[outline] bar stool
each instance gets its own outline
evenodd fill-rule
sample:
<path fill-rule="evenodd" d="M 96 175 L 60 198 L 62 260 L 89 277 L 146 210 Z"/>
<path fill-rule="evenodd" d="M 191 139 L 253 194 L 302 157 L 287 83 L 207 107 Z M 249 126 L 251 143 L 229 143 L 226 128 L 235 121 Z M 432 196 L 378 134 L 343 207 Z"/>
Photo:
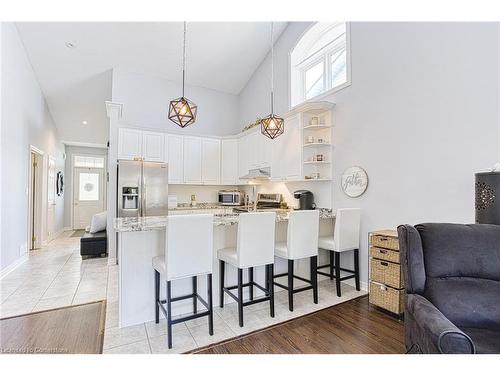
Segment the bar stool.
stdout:
<path fill-rule="evenodd" d="M 279 274 L 275 275 L 274 278 L 288 276 L 288 282 L 287 286 L 274 281 L 275 285 L 288 291 L 289 310 L 293 312 L 293 294 L 312 289 L 313 289 L 313 300 L 316 305 L 318 301 L 317 264 L 319 227 L 319 211 L 315 210 L 303 210 L 299 211 L 292 211 L 289 215 L 287 231 L 287 242 L 280 242 L 275 245 L 275 256 L 288 260 L 288 266 L 287 273 Z M 310 258 L 310 281 L 294 274 L 294 260 Z M 294 278 L 310 284 L 310 285 L 294 289 Z"/>
<path fill-rule="evenodd" d="M 326 265 L 318 266 L 318 269 L 329 268 L 329 274 L 318 270 L 317 273 L 329 277 L 332 281 L 335 277 L 336 283 L 336 288 L 337 296 L 341 297 L 341 282 L 348 279 L 355 278 L 355 282 L 356 290 L 360 291 L 359 266 L 359 244 L 360 214 L 361 210 L 357 208 L 347 208 L 343 209 L 338 209 L 336 213 L 333 236 L 323 236 L 319 238 L 319 248 L 330 251 L 330 263 Z M 354 270 L 347 269 L 340 267 L 340 253 L 346 251 L 354 251 Z M 349 273 L 349 276 L 340 277 L 340 270 Z"/>
<path fill-rule="evenodd" d="M 237 244 L 236 248 L 225 248 L 218 250 L 217 256 L 218 256 L 220 268 L 220 282 L 219 286 L 220 304 L 221 309 L 224 305 L 224 292 L 226 293 L 238 303 L 238 310 L 239 326 L 243 328 L 243 307 L 249 305 L 266 301 L 270 301 L 270 316 L 274 318 L 274 292 L 272 286 L 274 255 L 275 229 L 276 214 L 272 212 L 267 212 L 263 213 L 243 213 L 239 215 L 237 235 Z M 225 264 L 228 263 L 237 268 L 238 278 L 237 285 L 226 287 L 224 283 L 225 271 Z M 264 287 L 256 283 L 253 278 L 253 268 L 259 266 L 265 266 L 265 278 L 266 286 Z M 254 300 L 253 291 L 254 286 L 264 292 L 265 296 Z M 243 287 L 249 287 L 249 301 L 243 302 Z M 243 269 L 248 269 L 249 279 L 248 283 L 243 283 Z M 230 291 L 237 288 L 237 296 Z"/>
<path fill-rule="evenodd" d="M 155 277 L 155 322 L 159 324 L 159 310 L 161 309 L 167 320 L 168 342 L 168 347 L 172 349 L 172 325 L 208 315 L 209 334 L 213 335 L 212 275 L 213 255 L 213 214 L 202 214 L 198 215 L 187 215 L 169 216 L 167 220 L 165 254 L 152 259 Z M 176 319 L 172 319 L 172 303 L 180 300 L 193 299 L 193 314 Z M 192 277 L 193 292 L 188 295 L 173 297 L 171 289 L 172 282 L 180 279 Z M 197 293 L 197 276 L 207 274 L 207 302 Z M 166 280 L 166 300 L 160 300 L 160 276 Z M 198 313 L 197 308 L 198 301 L 206 307 L 207 311 Z"/>

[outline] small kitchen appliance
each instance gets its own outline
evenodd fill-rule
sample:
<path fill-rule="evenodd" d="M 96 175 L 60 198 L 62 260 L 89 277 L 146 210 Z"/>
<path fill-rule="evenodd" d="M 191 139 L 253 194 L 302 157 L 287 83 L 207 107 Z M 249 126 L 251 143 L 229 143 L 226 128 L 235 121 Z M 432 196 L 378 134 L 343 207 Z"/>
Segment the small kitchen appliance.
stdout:
<path fill-rule="evenodd" d="M 243 204 L 243 201 L 244 195 L 242 192 L 235 190 L 223 190 L 218 192 L 218 202 L 220 205 L 231 206 L 239 206 Z"/>
<path fill-rule="evenodd" d="M 316 208 L 316 206 L 314 202 L 314 196 L 312 192 L 307 190 L 298 190 L 294 192 L 294 198 L 298 199 L 299 201 L 299 210 L 312 210 Z"/>

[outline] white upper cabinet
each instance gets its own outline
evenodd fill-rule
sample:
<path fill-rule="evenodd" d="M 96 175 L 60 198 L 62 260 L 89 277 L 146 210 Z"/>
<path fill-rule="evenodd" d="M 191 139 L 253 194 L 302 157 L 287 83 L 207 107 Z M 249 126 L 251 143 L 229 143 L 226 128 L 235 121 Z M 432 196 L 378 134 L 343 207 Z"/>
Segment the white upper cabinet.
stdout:
<path fill-rule="evenodd" d="M 221 142 L 221 184 L 225 185 L 229 185 L 238 184 L 239 177 L 238 152 L 238 139 L 223 139 Z"/>
<path fill-rule="evenodd" d="M 138 158 L 142 158 L 142 131 L 134 129 L 122 128 L 118 128 L 118 159 L 133 160 Z"/>
<path fill-rule="evenodd" d="M 164 153 L 165 146 L 164 145 L 164 134 L 162 133 L 146 131 L 142 131 L 142 153 L 144 160 L 151 161 L 162 162 L 165 160 Z"/>
<path fill-rule="evenodd" d="M 202 184 L 202 138 L 198 137 L 184 136 L 184 178 L 184 182 L 188 184 Z"/>
<path fill-rule="evenodd" d="M 300 124 L 300 117 L 296 115 L 285 119 L 285 132 L 283 135 L 284 146 L 283 170 L 283 174 L 286 180 L 297 180 L 301 179 L 302 171 L 301 173 L 302 161 L 302 144 Z"/>
<path fill-rule="evenodd" d="M 202 183 L 205 184 L 212 184 L 212 185 L 220 183 L 220 173 L 221 147 L 221 143 L 219 139 L 203 138 L 202 141 Z"/>
<path fill-rule="evenodd" d="M 166 160 L 168 163 L 168 169 L 169 183 L 176 184 L 182 184 L 184 181 L 183 144 L 183 137 L 178 135 L 165 135 L 165 150 Z"/>
<path fill-rule="evenodd" d="M 238 139 L 238 178 L 243 176 L 247 174 L 249 169 L 249 147 L 248 136 L 243 136 Z"/>

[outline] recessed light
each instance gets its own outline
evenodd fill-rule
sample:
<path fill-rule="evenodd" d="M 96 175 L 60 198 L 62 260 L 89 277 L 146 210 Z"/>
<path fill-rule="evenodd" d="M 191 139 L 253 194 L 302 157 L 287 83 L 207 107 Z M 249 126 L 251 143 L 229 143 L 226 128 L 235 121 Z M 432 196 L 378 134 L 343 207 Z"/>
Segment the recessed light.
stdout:
<path fill-rule="evenodd" d="M 89 123 L 85 120 L 83 121 L 82 122 L 83 125 L 87 125 Z"/>
<path fill-rule="evenodd" d="M 76 45 L 72 43 L 68 41 L 68 42 L 65 43 L 65 46 L 70 49 L 77 47 L 75 46 Z"/>

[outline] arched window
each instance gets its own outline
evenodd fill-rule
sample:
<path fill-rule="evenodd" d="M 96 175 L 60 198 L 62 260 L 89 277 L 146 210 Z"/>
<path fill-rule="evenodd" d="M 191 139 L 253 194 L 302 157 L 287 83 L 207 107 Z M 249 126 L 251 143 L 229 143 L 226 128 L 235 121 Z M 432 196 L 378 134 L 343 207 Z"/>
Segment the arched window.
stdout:
<path fill-rule="evenodd" d="M 301 38 L 297 43 L 290 56 L 291 72 L 291 103 L 292 107 L 303 102 L 317 97 L 323 94 L 331 93 L 349 85 L 350 81 L 349 25 L 345 23 L 336 23 L 318 22 L 311 27 Z"/>

